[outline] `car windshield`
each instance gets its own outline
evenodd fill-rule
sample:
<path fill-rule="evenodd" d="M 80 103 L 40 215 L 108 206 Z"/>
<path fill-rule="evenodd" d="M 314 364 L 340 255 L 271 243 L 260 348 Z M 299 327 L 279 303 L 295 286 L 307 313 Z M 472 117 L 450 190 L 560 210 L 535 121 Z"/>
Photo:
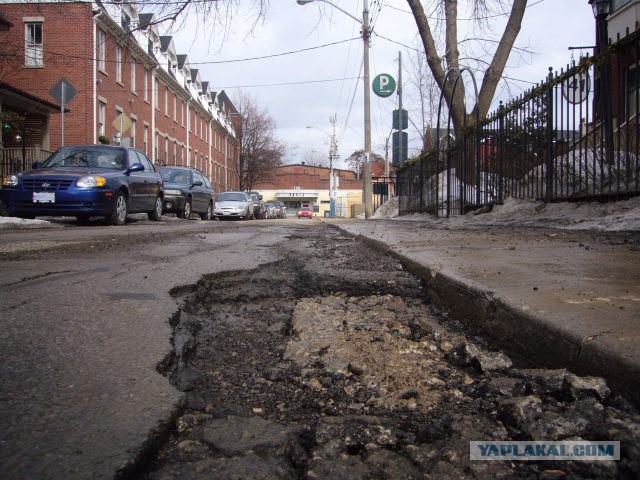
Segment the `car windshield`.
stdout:
<path fill-rule="evenodd" d="M 164 182 L 177 184 L 182 185 L 190 185 L 190 173 L 187 171 L 179 169 L 161 168 L 160 171 L 162 178 Z"/>
<path fill-rule="evenodd" d="M 125 155 L 123 150 L 110 148 L 104 148 L 88 146 L 89 147 L 76 147 L 64 148 L 58 151 L 43 164 L 44 167 L 61 167 L 100 168 L 116 170 L 123 170 L 125 167 Z"/>
<path fill-rule="evenodd" d="M 230 192 L 226 192 L 219 195 L 217 201 L 221 202 L 224 201 L 229 201 L 244 202 L 247 200 L 245 195 L 241 193 Z"/>
<path fill-rule="evenodd" d="M 302 208 L 301 211 L 311 212 L 310 211 L 312 210 L 309 208 Z"/>

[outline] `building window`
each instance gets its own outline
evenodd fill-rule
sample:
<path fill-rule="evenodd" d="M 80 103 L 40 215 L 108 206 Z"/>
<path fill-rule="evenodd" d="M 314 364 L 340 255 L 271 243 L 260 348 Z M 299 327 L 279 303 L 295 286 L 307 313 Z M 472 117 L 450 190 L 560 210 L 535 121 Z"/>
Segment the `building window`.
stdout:
<path fill-rule="evenodd" d="M 149 101 L 148 88 L 148 75 L 149 73 L 146 68 L 145 68 L 143 72 L 143 83 L 144 95 L 144 99 L 147 103 Z"/>
<path fill-rule="evenodd" d="M 164 114 L 167 116 L 169 116 L 169 89 L 167 88 L 165 88 L 164 103 Z"/>
<path fill-rule="evenodd" d="M 101 136 L 105 136 L 105 127 L 106 109 L 106 105 L 103 101 L 99 101 L 98 106 L 98 135 Z"/>
<path fill-rule="evenodd" d="M 630 66 L 627 72 L 627 121 L 637 115 L 640 102 L 640 63 L 636 63 L 635 65 Z"/>
<path fill-rule="evenodd" d="M 615 12 L 621 9 L 628 4 L 631 3 L 631 0 L 613 0 L 612 3 L 612 12 Z"/>
<path fill-rule="evenodd" d="M 159 82 L 157 78 L 155 78 L 154 81 L 153 100 L 153 104 L 156 109 L 159 109 L 159 98 L 158 100 L 159 91 L 158 93 L 159 87 Z"/>
<path fill-rule="evenodd" d="M 164 157 L 164 164 L 168 165 L 169 163 L 169 141 L 168 137 L 165 137 Z M 175 166 L 175 162 L 174 160 L 174 164 Z"/>
<path fill-rule="evenodd" d="M 135 58 L 132 58 L 130 63 L 131 75 L 131 91 L 135 93 L 136 91 L 136 73 L 137 63 Z"/>
<path fill-rule="evenodd" d="M 115 60 L 116 78 L 116 82 L 122 83 L 122 48 L 120 45 L 116 45 L 115 50 Z"/>
<path fill-rule="evenodd" d="M 131 31 L 130 27 L 131 21 L 129 16 L 125 12 L 121 12 L 121 26 L 124 31 L 128 33 L 132 32 Z"/>
<path fill-rule="evenodd" d="M 106 71 L 106 35 L 104 31 L 98 28 L 97 33 L 97 51 L 98 67 L 102 72 Z"/>
<path fill-rule="evenodd" d="M 43 44 L 42 25 L 41 21 L 36 23 L 25 23 L 25 65 L 31 67 L 40 67 L 44 65 L 43 50 Z"/>
<path fill-rule="evenodd" d="M 122 130 L 123 121 L 122 120 L 123 111 L 121 107 L 116 106 L 115 109 L 115 117 L 116 119 L 120 118 L 120 121 L 116 129 L 117 130 L 116 135 L 118 140 L 117 143 L 119 145 L 123 145 L 124 132 Z"/>
<path fill-rule="evenodd" d="M 136 123 L 137 123 L 135 119 L 132 119 L 131 122 L 131 147 L 136 147 Z"/>
<path fill-rule="evenodd" d="M 173 100 L 173 120 L 176 121 L 177 119 L 177 94 L 174 93 Z"/>
<path fill-rule="evenodd" d="M 148 144 L 149 126 L 145 124 L 143 127 L 143 148 L 144 154 L 148 156 Z"/>

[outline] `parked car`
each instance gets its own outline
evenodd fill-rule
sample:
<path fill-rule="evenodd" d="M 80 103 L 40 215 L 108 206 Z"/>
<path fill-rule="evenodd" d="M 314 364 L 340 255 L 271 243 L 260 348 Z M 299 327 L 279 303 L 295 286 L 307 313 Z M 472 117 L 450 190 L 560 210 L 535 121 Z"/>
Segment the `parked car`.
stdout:
<path fill-rule="evenodd" d="M 243 218 L 248 220 L 253 218 L 254 207 L 253 202 L 250 197 L 246 192 L 234 191 L 230 191 L 219 194 L 217 198 L 214 207 L 214 217 L 219 219 L 232 218 Z"/>
<path fill-rule="evenodd" d="M 187 167 L 174 167 L 164 166 L 159 168 L 164 184 L 164 190 L 163 213 L 176 213 L 178 217 L 189 219 L 192 213 L 199 214 L 202 220 L 211 220 L 215 198 L 215 192 L 207 177 L 198 170 Z"/>
<path fill-rule="evenodd" d="M 255 191 L 249 191 L 245 192 L 250 196 L 254 206 L 253 218 L 258 219 L 262 219 L 267 218 L 268 212 L 268 208 L 266 204 L 263 200 L 263 196 L 259 192 Z"/>
<path fill-rule="evenodd" d="M 302 207 L 297 213 L 297 218 L 307 218 L 312 219 L 313 217 L 313 212 L 311 208 L 307 207 Z"/>
<path fill-rule="evenodd" d="M 267 211 L 267 218 L 271 219 L 275 219 L 277 218 L 278 210 L 274 202 L 268 201 L 267 203 L 266 201 Z"/>
<path fill-rule="evenodd" d="M 273 218 L 286 218 L 286 207 L 283 202 L 279 201 L 269 201 L 271 202 L 267 202 L 267 204 L 273 206 L 275 210 L 275 217 Z"/>
<path fill-rule="evenodd" d="M 160 221 L 162 216 L 163 189 L 161 176 L 143 152 L 128 147 L 98 145 L 65 146 L 54 153 L 43 164 L 35 163 L 32 170 L 3 177 L 0 198 L 8 215 L 29 218 L 37 216 L 74 216 L 80 221 L 85 221 L 94 216 L 104 216 L 109 223 L 116 225 L 124 224 L 129 213 L 146 212 L 151 220 Z"/>

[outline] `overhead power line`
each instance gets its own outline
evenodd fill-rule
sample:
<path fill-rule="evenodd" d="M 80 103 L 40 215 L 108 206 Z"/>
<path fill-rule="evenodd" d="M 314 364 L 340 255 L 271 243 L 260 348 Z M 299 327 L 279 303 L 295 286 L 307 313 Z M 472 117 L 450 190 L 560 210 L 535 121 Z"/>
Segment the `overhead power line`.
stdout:
<path fill-rule="evenodd" d="M 196 62 L 189 60 L 189 65 L 226 64 L 266 59 L 300 53 L 319 49 L 349 42 L 356 40 L 361 40 L 361 37 L 356 37 L 347 39 L 311 47 L 295 50 L 265 55 L 263 56 L 249 57 L 240 59 L 236 59 L 213 61 L 206 61 Z M 65 58 L 71 58 L 92 61 L 97 61 L 96 58 L 77 55 L 47 50 L 46 54 L 52 55 Z M 19 57 L 23 54 L 2 54 L 5 56 L 12 56 Z M 116 60 L 103 60 L 107 63 L 116 63 Z M 7 45 L 9 44 L 2 42 L 0 45 Z"/>
<path fill-rule="evenodd" d="M 355 37 L 349 39 L 333 42 L 313 47 L 310 47 L 302 49 L 279 53 L 255 57 L 250 57 L 239 59 L 214 61 L 200 62 L 188 62 L 192 65 L 220 64 L 234 63 L 265 59 L 294 54 L 318 49 L 362 39 L 359 37 Z"/>
<path fill-rule="evenodd" d="M 228 86 L 224 86 L 225 89 L 240 88 L 250 88 L 267 87 L 282 86 L 299 85 L 319 83 L 324 83 L 340 81 L 351 80 L 359 80 L 363 77 L 359 77 L 337 78 L 333 79 L 313 80 L 308 81 L 286 82 L 280 83 L 260 84 L 248 85 Z M 212 88 L 214 90 L 222 88 L 222 86 L 216 86 Z"/>

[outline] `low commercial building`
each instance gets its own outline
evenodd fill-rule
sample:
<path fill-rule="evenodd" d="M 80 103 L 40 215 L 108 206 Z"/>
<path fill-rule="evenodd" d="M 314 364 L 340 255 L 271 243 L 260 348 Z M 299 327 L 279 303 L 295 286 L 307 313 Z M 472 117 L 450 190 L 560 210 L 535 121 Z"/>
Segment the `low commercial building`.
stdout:
<path fill-rule="evenodd" d="M 274 200 L 281 201 L 286 205 L 288 215 L 294 215 L 301 207 L 309 207 L 313 209 L 315 215 L 321 217 L 330 216 L 331 201 L 330 178 L 330 169 L 326 167 L 309 166 L 303 163 L 281 166 L 273 169 L 259 182 L 253 186 L 253 190 L 259 191 L 263 196 L 263 200 L 267 201 Z M 335 217 L 351 217 L 353 208 L 358 211 L 359 206 L 363 207 L 363 180 L 357 176 L 355 172 L 349 170 L 333 169 L 333 193 L 335 213 Z"/>

